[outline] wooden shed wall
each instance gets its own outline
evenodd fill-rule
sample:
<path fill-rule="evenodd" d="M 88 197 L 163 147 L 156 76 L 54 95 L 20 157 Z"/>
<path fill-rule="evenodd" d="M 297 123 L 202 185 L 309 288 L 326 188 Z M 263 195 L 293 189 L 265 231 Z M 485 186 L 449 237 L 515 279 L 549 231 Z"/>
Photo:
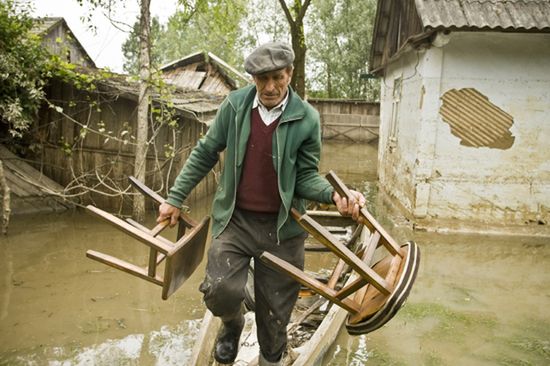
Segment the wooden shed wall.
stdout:
<path fill-rule="evenodd" d="M 58 82 L 50 84 L 48 91 L 48 98 L 57 105 L 62 106 L 63 115 L 51 108 L 43 108 L 40 114 L 37 138 L 43 142 L 43 151 L 36 161 L 45 174 L 65 187 L 74 187 L 65 194 L 78 194 L 81 190 L 75 182 L 77 177 L 86 182 L 88 186 L 95 184 L 100 192 L 93 192 L 82 197 L 82 204 L 93 203 L 103 208 L 116 209 L 130 202 L 127 198 L 104 185 L 126 189 L 128 185 L 127 177 L 133 174 L 134 156 L 134 146 L 131 142 L 123 143 L 136 129 L 137 102 L 131 99 L 98 93 L 91 94 L 76 90 L 66 84 Z M 179 116 L 179 125 L 176 129 L 163 125 L 156 132 L 156 137 L 149 149 L 146 184 L 166 196 L 167 189 L 173 182 L 195 144 L 204 134 L 207 128 L 204 123 Z M 193 191 L 189 199 L 197 199 L 214 192 L 216 186 L 215 173 L 211 172 Z M 175 145 L 176 156 L 171 164 L 165 156 L 165 145 Z M 104 129 L 103 135 L 88 132 L 82 137 L 84 126 L 97 131 Z M 90 108 L 89 103 L 94 100 L 98 103 L 98 107 Z M 73 146 L 72 152 L 66 151 L 63 146 Z M 153 131 L 149 130 L 149 136 L 153 136 Z"/>
<path fill-rule="evenodd" d="M 356 142 L 368 142 L 378 137 L 378 130 L 380 119 L 380 105 L 377 103 L 363 101 L 324 99 L 308 99 L 308 102 L 319 111 L 320 115 L 322 132 L 322 138 Z"/>
<path fill-rule="evenodd" d="M 48 32 L 49 33 L 43 35 L 43 45 L 52 53 L 58 55 L 65 61 L 79 65 L 90 67 L 95 67 L 95 65 L 91 62 L 83 51 L 78 45 L 71 34 L 69 34 L 61 21 Z"/>

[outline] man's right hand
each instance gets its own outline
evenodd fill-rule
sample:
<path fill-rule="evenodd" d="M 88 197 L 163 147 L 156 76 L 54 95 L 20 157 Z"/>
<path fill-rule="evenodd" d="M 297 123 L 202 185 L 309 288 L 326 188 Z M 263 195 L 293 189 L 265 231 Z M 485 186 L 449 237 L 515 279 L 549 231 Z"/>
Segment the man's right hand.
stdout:
<path fill-rule="evenodd" d="M 180 209 L 165 202 L 159 206 L 159 215 L 157 218 L 157 223 L 160 223 L 168 219 L 170 219 L 170 227 L 174 227 L 177 223 L 180 215 L 181 210 Z"/>

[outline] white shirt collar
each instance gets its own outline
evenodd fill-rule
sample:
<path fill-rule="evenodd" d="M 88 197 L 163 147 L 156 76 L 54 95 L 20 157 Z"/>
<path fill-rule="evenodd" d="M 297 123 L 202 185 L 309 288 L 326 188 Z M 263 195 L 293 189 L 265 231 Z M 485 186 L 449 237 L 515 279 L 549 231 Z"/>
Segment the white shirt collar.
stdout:
<path fill-rule="evenodd" d="M 265 125 L 269 125 L 279 118 L 288 104 L 289 95 L 289 91 L 287 90 L 286 96 L 278 105 L 274 107 L 269 110 L 260 101 L 258 93 L 257 92 L 253 102 L 252 109 L 257 108 L 263 121 Z"/>

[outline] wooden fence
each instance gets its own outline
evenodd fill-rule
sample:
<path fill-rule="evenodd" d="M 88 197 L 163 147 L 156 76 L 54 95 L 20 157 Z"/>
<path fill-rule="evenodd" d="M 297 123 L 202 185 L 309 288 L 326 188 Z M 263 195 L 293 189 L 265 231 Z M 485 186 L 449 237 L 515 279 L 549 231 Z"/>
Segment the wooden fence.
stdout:
<path fill-rule="evenodd" d="M 127 177 L 134 172 L 134 141 L 130 137 L 136 132 L 137 94 L 129 93 L 84 92 L 62 82 L 53 81 L 47 91 L 48 99 L 63 110 L 45 107 L 41 110 L 35 132 L 35 139 L 41 142 L 42 150 L 37 156 L 35 167 L 52 179 L 66 188 L 64 193 L 69 197 L 74 196 L 83 204 L 93 203 L 100 207 L 113 210 L 128 206 L 130 199 L 120 192 L 128 189 Z M 180 109 L 176 111 L 177 126 L 173 128 L 165 124 L 149 131 L 149 136 L 154 136 L 148 155 L 146 184 L 165 196 L 169 188 L 198 140 L 206 133 L 207 125 L 203 121 L 213 118 L 215 111 L 211 108 L 201 116 Z M 323 138 L 359 142 L 371 141 L 378 136 L 379 104 L 359 101 L 309 99 L 310 103 L 320 111 Z M 221 163 L 193 190 L 190 200 L 200 199 L 216 190 L 216 177 L 221 169 Z M 174 160 L 163 156 L 172 152 L 171 146 L 175 150 Z"/>
<path fill-rule="evenodd" d="M 380 106 L 379 103 L 356 100 L 316 99 L 308 99 L 308 102 L 319 111 L 321 120 L 322 132 L 323 139 L 329 139 L 356 142 L 367 142 L 378 138 Z"/>
<path fill-rule="evenodd" d="M 47 91 L 48 99 L 62 108 L 62 112 L 53 108 L 44 107 L 39 115 L 35 138 L 41 142 L 42 150 L 37 156 L 35 166 L 56 182 L 65 187 L 64 195 L 78 199 L 83 204 L 93 203 L 99 207 L 112 210 L 130 207 L 128 196 L 120 193 L 129 187 L 127 177 L 133 174 L 135 145 L 131 136 L 136 132 L 137 98 L 133 96 L 83 92 L 61 82 L 52 82 Z M 155 136 L 148 152 L 146 184 L 159 192 L 162 196 L 166 196 L 167 189 L 173 182 L 194 145 L 207 130 L 206 124 L 193 116 L 176 111 L 177 126 L 173 128 L 165 124 L 149 131 L 149 136 Z M 190 199 L 198 199 L 215 191 L 217 167 L 192 192 Z M 175 151 L 175 159 L 168 159 L 165 155 Z M 90 101 L 97 103 L 90 109 Z M 201 116 L 209 119 L 213 116 Z M 81 194 L 88 190 L 88 194 Z"/>

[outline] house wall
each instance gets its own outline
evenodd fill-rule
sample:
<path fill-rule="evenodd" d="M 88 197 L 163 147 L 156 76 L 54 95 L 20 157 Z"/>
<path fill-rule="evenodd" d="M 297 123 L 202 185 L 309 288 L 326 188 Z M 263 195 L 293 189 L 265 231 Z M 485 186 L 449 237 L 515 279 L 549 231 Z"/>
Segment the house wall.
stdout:
<path fill-rule="evenodd" d="M 488 230 L 503 231 L 508 225 L 520 226 L 528 231 L 547 230 L 550 219 L 550 149 L 547 141 L 550 134 L 550 61 L 550 34 L 528 34 L 469 32 L 458 32 L 445 36 L 439 35 L 434 42 L 435 46 L 425 50 L 408 52 L 388 67 L 384 80 L 381 101 L 381 122 L 379 152 L 379 175 L 381 187 L 398 201 L 419 226 L 452 229 L 483 226 Z M 393 87 L 394 79 L 403 77 L 401 100 L 396 104 Z M 395 139 L 391 139 L 392 114 L 397 113 Z"/>

